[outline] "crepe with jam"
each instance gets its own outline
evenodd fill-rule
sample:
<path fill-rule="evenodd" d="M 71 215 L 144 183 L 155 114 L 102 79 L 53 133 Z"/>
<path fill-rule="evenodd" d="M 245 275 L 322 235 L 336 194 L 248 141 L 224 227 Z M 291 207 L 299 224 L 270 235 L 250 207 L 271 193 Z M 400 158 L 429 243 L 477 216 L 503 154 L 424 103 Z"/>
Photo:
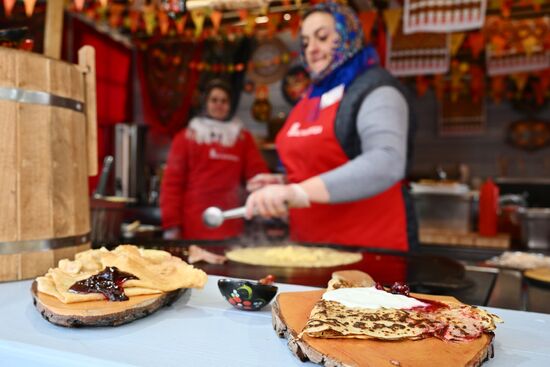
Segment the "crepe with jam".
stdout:
<path fill-rule="evenodd" d="M 479 337 L 484 333 L 491 333 L 496 327 L 495 323 L 502 322 L 499 317 L 476 307 L 458 303 L 434 301 L 423 299 L 415 299 L 425 305 L 408 308 L 377 308 L 349 307 L 339 302 L 331 300 L 322 299 L 316 303 L 302 332 L 312 337 L 325 338 L 342 338 L 373 339 L 393 341 L 398 340 L 416 340 L 431 337 L 449 341 L 468 341 Z M 327 292 L 343 289 L 351 285 L 339 281 L 333 282 Z"/>
<path fill-rule="evenodd" d="M 50 269 L 46 275 L 36 278 L 38 291 L 55 297 L 64 303 L 72 303 L 107 299 L 105 292 L 79 293 L 77 285 L 98 277 L 104 279 L 108 275 L 123 275 L 120 282 L 115 281 L 111 286 L 116 287 L 123 283 L 124 294 L 129 297 L 138 295 L 157 294 L 183 288 L 202 288 L 206 284 L 207 276 L 203 271 L 195 268 L 167 252 L 158 250 L 140 249 L 134 246 L 122 245 L 110 251 L 104 248 L 86 251 L 76 254 L 74 262 L 66 259 L 60 261 L 57 268 Z"/>

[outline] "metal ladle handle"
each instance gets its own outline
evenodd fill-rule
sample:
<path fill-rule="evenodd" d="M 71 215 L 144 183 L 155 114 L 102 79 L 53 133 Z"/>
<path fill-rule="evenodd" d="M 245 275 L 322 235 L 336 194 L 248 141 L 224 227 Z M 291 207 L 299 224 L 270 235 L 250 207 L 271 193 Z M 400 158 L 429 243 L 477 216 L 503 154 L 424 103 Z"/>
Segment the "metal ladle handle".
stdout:
<path fill-rule="evenodd" d="M 209 227 L 215 228 L 221 226 L 225 220 L 229 219 L 233 219 L 242 218 L 245 216 L 246 208 L 245 206 L 237 208 L 224 211 L 219 208 L 215 207 L 210 207 L 206 209 L 203 213 L 203 222 Z"/>

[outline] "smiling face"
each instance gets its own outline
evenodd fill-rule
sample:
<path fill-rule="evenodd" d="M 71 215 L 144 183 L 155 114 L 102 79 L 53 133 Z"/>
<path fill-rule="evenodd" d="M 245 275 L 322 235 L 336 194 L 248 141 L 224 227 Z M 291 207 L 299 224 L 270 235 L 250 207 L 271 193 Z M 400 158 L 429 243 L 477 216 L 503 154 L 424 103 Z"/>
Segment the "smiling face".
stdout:
<path fill-rule="evenodd" d="M 340 41 L 340 37 L 336 30 L 335 20 L 331 14 L 323 12 L 314 12 L 305 18 L 302 25 L 301 36 L 301 41 L 306 61 L 312 73 L 319 74 L 324 70 L 332 63 L 334 56 L 334 50 Z"/>
<path fill-rule="evenodd" d="M 223 89 L 219 88 L 213 88 L 210 92 L 207 98 L 206 105 L 206 112 L 208 116 L 214 119 L 222 121 L 227 119 L 229 115 L 230 111 L 230 100 L 228 94 Z"/>

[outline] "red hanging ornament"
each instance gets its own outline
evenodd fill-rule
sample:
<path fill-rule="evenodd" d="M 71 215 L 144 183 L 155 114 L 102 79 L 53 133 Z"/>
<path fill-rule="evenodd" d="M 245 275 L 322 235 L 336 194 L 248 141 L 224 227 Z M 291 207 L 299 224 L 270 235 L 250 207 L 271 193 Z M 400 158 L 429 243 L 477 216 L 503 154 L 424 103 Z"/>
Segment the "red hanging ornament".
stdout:
<path fill-rule="evenodd" d="M 474 32 L 468 35 L 468 44 L 471 50 L 472 54 L 475 59 L 478 59 L 482 50 L 483 50 L 485 46 L 485 42 L 484 35 L 480 32 Z"/>

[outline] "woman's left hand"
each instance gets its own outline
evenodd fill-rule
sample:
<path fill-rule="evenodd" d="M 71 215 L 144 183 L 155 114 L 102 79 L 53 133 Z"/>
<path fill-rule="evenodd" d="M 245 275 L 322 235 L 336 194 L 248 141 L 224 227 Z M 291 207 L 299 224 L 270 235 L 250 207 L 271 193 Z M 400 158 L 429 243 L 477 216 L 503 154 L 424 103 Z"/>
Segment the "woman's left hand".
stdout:
<path fill-rule="evenodd" d="M 288 208 L 302 208 L 310 206 L 309 197 L 305 190 L 299 184 L 291 184 L 289 185 L 269 185 L 252 193 L 248 198 L 246 204 L 246 212 L 245 217 L 249 219 L 254 215 L 259 215 L 265 217 L 284 217 L 288 212 Z"/>

